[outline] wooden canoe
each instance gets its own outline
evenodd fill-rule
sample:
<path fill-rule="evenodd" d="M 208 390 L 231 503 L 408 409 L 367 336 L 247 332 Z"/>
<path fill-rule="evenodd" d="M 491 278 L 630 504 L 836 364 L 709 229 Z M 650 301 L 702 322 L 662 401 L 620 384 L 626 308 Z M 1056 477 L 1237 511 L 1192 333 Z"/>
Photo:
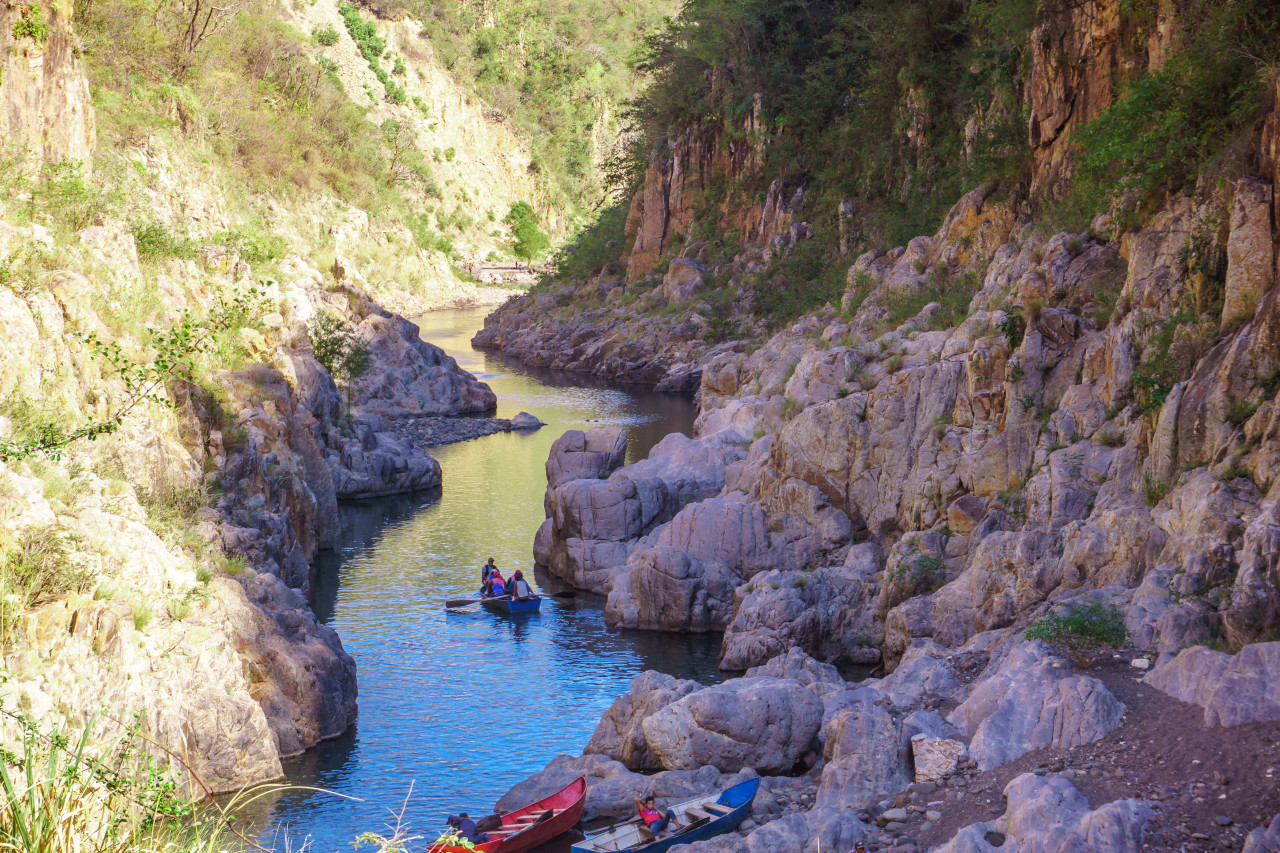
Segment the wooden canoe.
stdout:
<path fill-rule="evenodd" d="M 531 598 L 513 601 L 506 597 L 482 598 L 480 604 L 491 611 L 508 615 L 538 612 L 540 608 L 541 598 L 536 596 Z"/>
<path fill-rule="evenodd" d="M 711 838 L 737 828 L 748 815 L 759 784 L 759 779 L 751 779 L 733 786 L 722 792 L 692 799 L 670 807 L 680 826 L 674 833 L 655 839 L 639 818 L 617 825 L 573 845 L 573 853 L 661 853 L 678 844 L 686 844 Z"/>
<path fill-rule="evenodd" d="M 502 816 L 502 828 L 488 831 L 489 841 L 475 846 L 475 850 L 481 853 L 524 853 L 570 830 L 580 821 L 585 804 L 586 777 L 580 777 L 557 793 Z M 468 848 L 443 844 L 437 844 L 429 848 L 429 853 L 470 853 Z M 539 822 L 539 817 L 549 810 L 553 816 Z"/>

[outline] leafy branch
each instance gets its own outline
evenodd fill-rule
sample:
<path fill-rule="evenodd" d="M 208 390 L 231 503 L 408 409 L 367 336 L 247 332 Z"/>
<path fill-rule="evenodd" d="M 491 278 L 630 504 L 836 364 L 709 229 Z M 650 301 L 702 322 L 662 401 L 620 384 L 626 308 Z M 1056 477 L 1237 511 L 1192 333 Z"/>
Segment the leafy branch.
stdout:
<path fill-rule="evenodd" d="M 41 456 L 60 460 L 68 445 L 82 439 L 92 440 L 117 431 L 127 416 L 137 407 L 147 401 L 169 402 L 165 390 L 172 379 L 195 383 L 195 359 L 212 351 L 217 334 L 230 328 L 252 323 L 261 312 L 263 293 L 257 286 L 230 295 L 221 295 L 212 311 L 201 320 L 194 317 L 189 309 L 182 311 L 177 321 L 165 330 L 152 330 L 151 346 L 157 355 L 150 362 L 138 363 L 128 356 L 118 342 L 101 340 L 96 332 L 74 333 L 73 337 L 82 342 L 94 357 L 106 364 L 124 386 L 124 397 L 104 418 L 89 420 L 71 431 L 56 422 L 40 422 L 31 426 L 28 438 L 12 441 L 0 441 L 0 461 L 9 462 Z"/>

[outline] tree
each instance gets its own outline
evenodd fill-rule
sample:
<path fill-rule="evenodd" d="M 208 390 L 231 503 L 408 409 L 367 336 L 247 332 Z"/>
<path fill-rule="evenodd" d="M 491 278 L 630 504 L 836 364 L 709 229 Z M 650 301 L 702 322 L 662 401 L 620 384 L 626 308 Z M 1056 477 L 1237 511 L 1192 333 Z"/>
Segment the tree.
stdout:
<path fill-rule="evenodd" d="M 527 201 L 520 201 L 513 204 L 504 222 L 511 226 L 515 239 L 513 250 L 517 256 L 529 261 L 536 259 L 547 251 L 551 244 L 550 238 L 538 228 L 538 217 L 536 212 Z"/>

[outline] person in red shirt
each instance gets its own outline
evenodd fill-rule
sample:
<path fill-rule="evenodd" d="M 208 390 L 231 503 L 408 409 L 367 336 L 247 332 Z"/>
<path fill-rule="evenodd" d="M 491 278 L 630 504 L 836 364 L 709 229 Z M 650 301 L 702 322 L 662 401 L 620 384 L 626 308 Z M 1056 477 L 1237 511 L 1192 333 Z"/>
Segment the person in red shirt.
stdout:
<path fill-rule="evenodd" d="M 668 828 L 678 828 L 674 812 L 669 809 L 664 814 L 657 809 L 654 797 L 648 796 L 642 804 L 638 798 L 634 801 L 641 818 L 656 839 Z"/>

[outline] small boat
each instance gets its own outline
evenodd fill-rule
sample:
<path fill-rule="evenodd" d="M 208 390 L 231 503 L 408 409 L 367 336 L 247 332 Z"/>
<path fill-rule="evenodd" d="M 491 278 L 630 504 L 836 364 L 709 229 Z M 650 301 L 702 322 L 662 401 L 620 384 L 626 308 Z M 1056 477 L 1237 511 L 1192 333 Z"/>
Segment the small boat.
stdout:
<path fill-rule="evenodd" d="M 670 807 L 680 827 L 673 833 L 656 839 L 639 818 L 612 827 L 573 845 L 571 853 L 662 853 L 673 846 L 711 838 L 736 829 L 748 815 L 759 784 L 760 779 L 751 779 L 733 786 L 720 793 L 696 798 Z"/>
<path fill-rule="evenodd" d="M 491 611 L 508 615 L 540 612 L 541 596 L 534 596 L 526 599 L 512 600 L 506 597 L 481 598 L 480 604 Z"/>
<path fill-rule="evenodd" d="M 585 777 L 580 777 L 559 792 L 503 816 L 501 828 L 487 831 L 489 841 L 470 847 L 437 844 L 430 847 L 427 853 L 469 853 L 473 849 L 482 853 L 524 853 L 568 831 L 580 821 L 585 804 L 587 786 Z"/>

